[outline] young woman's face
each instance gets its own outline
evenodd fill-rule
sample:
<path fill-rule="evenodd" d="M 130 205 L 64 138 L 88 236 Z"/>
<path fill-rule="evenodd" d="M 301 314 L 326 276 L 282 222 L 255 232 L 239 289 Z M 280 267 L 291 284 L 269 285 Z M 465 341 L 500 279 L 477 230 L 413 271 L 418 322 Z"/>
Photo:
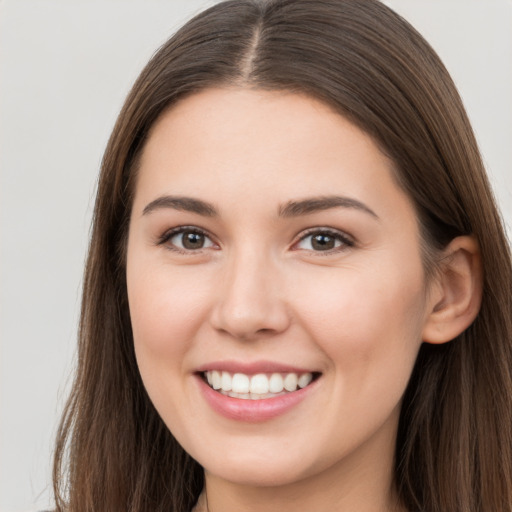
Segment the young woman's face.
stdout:
<path fill-rule="evenodd" d="M 421 258 L 418 226 L 412 204 L 393 179 L 392 165 L 367 135 L 320 102 L 302 95 L 241 89 L 213 89 L 188 97 L 165 113 L 154 126 L 142 156 L 129 231 L 127 266 L 128 294 L 138 366 L 147 391 L 162 418 L 182 446 L 213 476 L 233 482 L 263 485 L 279 485 L 349 469 L 364 478 L 384 470 L 390 474 L 400 403 L 422 339 L 422 331 L 429 313 L 427 288 Z"/>

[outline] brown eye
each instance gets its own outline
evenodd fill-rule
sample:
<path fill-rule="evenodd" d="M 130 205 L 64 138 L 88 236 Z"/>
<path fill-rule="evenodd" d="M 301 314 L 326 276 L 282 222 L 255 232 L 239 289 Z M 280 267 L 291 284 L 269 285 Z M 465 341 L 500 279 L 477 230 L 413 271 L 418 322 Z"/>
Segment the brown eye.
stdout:
<path fill-rule="evenodd" d="M 329 250 L 335 248 L 335 244 L 336 240 L 333 236 L 322 234 L 318 234 L 311 237 L 311 245 L 314 250 L 322 251 Z"/>
<path fill-rule="evenodd" d="M 329 230 L 319 230 L 315 231 L 311 231 L 307 235 L 303 236 L 296 246 L 296 248 L 315 252 L 325 252 L 342 250 L 345 248 L 351 247 L 355 244 L 349 237 L 340 232 L 336 232 Z"/>
<path fill-rule="evenodd" d="M 202 233 L 186 232 L 181 235 L 182 239 L 182 244 L 185 249 L 199 249 L 203 247 L 205 242 L 205 237 Z"/>
<path fill-rule="evenodd" d="M 182 229 L 178 231 L 175 231 L 166 241 L 169 245 L 179 250 L 186 251 L 191 251 L 200 250 L 206 248 L 213 247 L 214 245 L 211 239 L 203 233 L 199 231 L 191 229 Z"/>

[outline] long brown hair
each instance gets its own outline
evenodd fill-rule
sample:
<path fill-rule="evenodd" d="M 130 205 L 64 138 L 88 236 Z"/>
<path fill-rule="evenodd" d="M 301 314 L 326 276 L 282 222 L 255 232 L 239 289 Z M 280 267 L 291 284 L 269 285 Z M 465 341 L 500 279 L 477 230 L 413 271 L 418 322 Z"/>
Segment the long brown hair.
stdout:
<path fill-rule="evenodd" d="M 216 5 L 192 19 L 155 54 L 132 88 L 113 130 L 102 164 L 83 293 L 76 379 L 59 428 L 54 465 L 54 487 L 58 511 L 189 512 L 203 487 L 203 469 L 183 451 L 156 412 L 145 391 L 136 364 L 126 293 L 124 253 L 138 157 L 153 124 L 163 111 L 179 99 L 209 87 L 227 85 L 302 92 L 322 100 L 370 134 L 395 163 L 397 179 L 415 204 L 423 239 L 425 267 L 430 270 L 437 252 L 457 235 L 473 234 L 480 244 L 484 273 L 484 289 L 481 310 L 474 323 L 458 338 L 444 345 L 423 345 L 404 397 L 396 446 L 395 483 L 402 504 L 410 510 L 437 512 L 512 512 L 512 332 L 511 319 L 512 276 L 509 249 L 470 124 L 452 80 L 434 51 L 407 22 L 376 0 L 233 0 Z"/>

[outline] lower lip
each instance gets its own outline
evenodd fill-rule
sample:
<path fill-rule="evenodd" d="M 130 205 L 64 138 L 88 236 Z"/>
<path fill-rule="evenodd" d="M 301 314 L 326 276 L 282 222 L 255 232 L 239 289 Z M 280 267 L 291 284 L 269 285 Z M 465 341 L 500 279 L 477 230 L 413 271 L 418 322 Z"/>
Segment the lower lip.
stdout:
<path fill-rule="evenodd" d="M 278 396 L 271 398 L 254 400 L 250 399 L 242 399 L 230 397 L 222 394 L 214 390 L 199 376 L 197 376 L 202 394 L 207 402 L 215 412 L 229 419 L 246 422 L 263 422 L 277 417 L 284 414 L 304 400 L 316 386 L 317 380 L 313 382 L 304 388 Z"/>

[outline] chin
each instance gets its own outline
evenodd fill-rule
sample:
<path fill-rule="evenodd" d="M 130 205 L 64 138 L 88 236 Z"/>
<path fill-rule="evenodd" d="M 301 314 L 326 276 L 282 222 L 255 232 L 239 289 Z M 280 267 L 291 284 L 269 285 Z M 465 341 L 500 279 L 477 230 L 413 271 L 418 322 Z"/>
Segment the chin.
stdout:
<path fill-rule="evenodd" d="M 296 464 L 288 464 L 284 463 L 276 464 L 272 461 L 268 461 L 264 464 L 260 464 L 256 467 L 247 461 L 239 461 L 233 464 L 228 462 L 221 464 L 216 464 L 209 466 L 205 466 L 205 471 L 216 477 L 237 485 L 255 487 L 276 487 L 289 485 L 301 480 L 307 476 L 297 468 Z"/>
<path fill-rule="evenodd" d="M 304 441 L 293 446 L 281 439 L 279 443 L 273 442 L 259 443 L 257 439 L 251 440 L 247 439 L 245 448 L 235 443 L 230 446 L 210 446 L 198 452 L 197 460 L 209 475 L 238 485 L 260 487 L 275 487 L 289 485 L 320 473 L 336 462 L 331 460 L 332 454 L 320 454 L 316 456 L 304 448 Z"/>

